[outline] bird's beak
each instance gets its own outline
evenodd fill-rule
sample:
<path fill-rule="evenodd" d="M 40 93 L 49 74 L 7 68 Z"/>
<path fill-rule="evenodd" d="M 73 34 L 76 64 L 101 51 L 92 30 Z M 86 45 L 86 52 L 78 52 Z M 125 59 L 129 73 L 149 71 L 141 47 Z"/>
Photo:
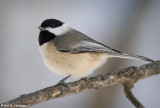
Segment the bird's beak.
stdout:
<path fill-rule="evenodd" d="M 46 30 L 40 26 L 38 28 L 42 31 Z"/>

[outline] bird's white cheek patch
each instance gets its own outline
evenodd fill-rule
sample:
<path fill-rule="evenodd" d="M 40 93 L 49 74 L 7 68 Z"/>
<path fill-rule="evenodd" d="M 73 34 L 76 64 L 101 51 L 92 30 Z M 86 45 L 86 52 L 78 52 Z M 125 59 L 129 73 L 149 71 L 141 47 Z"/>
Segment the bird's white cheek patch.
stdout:
<path fill-rule="evenodd" d="M 44 30 L 50 31 L 48 32 L 55 34 L 57 36 L 64 34 L 72 29 L 66 24 L 63 24 L 62 26 L 55 28 L 48 27 Z"/>

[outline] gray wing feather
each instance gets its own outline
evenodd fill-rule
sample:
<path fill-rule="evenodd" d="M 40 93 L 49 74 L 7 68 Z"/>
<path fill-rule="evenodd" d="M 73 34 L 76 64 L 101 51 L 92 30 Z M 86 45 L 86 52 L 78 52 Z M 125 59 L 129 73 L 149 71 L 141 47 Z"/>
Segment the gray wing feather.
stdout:
<path fill-rule="evenodd" d="M 82 34 L 82 33 L 75 30 L 68 32 L 67 33 L 60 36 L 57 36 L 54 40 L 54 45 L 56 46 L 57 50 L 61 51 L 62 52 L 78 53 L 93 52 L 105 52 L 112 57 L 128 58 L 133 59 L 139 59 L 147 61 L 154 62 L 154 61 L 146 57 L 130 54 L 123 53 L 117 50 L 111 48 L 96 41 L 92 39 L 84 34 Z"/>
<path fill-rule="evenodd" d="M 82 41 L 74 44 L 72 47 L 73 51 L 76 52 L 108 52 L 109 53 L 110 52 L 111 53 L 112 51 L 112 53 L 116 51 L 114 51 L 111 49 L 110 49 L 103 45 L 95 41 L 89 41 L 85 40 L 87 41 Z"/>
<path fill-rule="evenodd" d="M 112 49 L 111 48 L 100 43 L 94 40 L 82 33 L 78 31 L 74 30 L 71 31 L 66 33 L 60 36 L 57 36 L 54 40 L 54 44 L 59 51 L 67 52 L 76 53 L 91 52 L 109 52 L 107 53 L 111 52 L 113 53 L 114 52 L 120 53 L 119 51 Z"/>
<path fill-rule="evenodd" d="M 125 58 L 134 59 L 138 59 L 151 62 L 155 62 L 154 61 L 146 57 L 141 56 L 137 55 L 123 53 L 114 49 L 111 49 L 111 48 L 97 42 L 95 43 L 93 42 L 83 41 L 77 44 L 78 45 L 73 45 L 73 49 L 75 49 L 71 52 L 73 53 L 82 52 L 105 52 L 109 55 L 111 56 L 109 57 L 114 57 Z"/>

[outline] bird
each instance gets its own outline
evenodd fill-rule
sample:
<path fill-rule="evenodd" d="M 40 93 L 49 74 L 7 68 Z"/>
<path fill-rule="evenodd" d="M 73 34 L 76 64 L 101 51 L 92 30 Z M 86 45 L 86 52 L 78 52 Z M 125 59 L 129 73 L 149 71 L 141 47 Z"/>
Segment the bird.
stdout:
<path fill-rule="evenodd" d="M 99 42 L 95 40 L 75 29 L 71 27 L 67 24 L 59 20 L 55 19 L 45 19 L 38 28 L 40 29 L 38 41 L 39 41 L 39 48 L 42 59 L 45 65 L 53 72 L 60 75 L 65 76 L 58 84 L 65 84 L 65 82 L 64 81 L 70 77 L 75 78 L 81 78 L 85 77 L 93 72 L 107 61 L 108 58 L 112 58 L 114 57 L 132 59 L 143 60 L 149 62 L 153 62 L 155 61 L 146 57 L 137 55 L 124 53 L 120 51 L 114 49 Z"/>

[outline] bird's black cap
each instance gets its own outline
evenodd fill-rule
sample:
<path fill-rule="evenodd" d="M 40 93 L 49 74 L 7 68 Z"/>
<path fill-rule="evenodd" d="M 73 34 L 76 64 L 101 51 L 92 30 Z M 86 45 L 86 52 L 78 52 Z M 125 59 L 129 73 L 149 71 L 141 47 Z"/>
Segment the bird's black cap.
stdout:
<path fill-rule="evenodd" d="M 42 22 L 41 27 L 43 28 L 50 27 L 55 28 L 60 26 L 64 24 L 64 23 L 56 19 L 46 19 L 46 20 Z"/>

